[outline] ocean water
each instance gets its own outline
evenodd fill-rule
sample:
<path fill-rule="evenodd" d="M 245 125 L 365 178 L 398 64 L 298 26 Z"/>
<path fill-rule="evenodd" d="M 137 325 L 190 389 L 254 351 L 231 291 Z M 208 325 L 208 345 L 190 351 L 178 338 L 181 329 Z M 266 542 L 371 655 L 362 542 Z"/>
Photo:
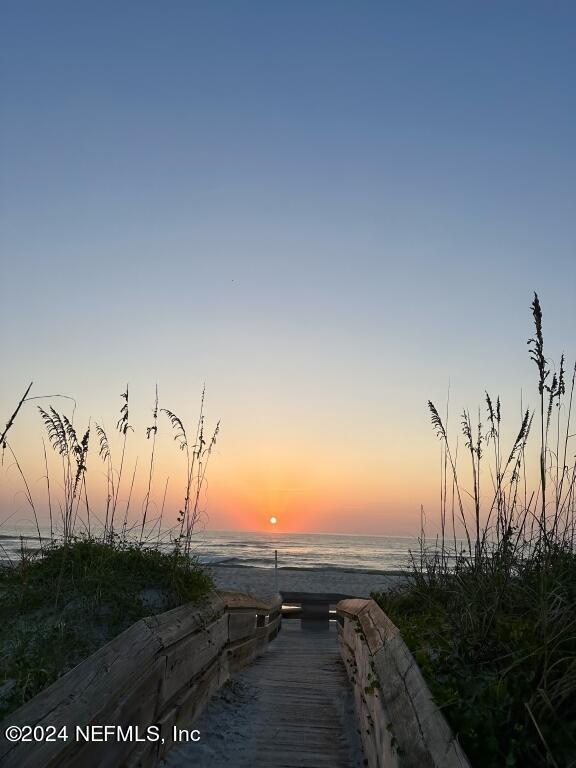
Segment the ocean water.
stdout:
<path fill-rule="evenodd" d="M 418 541 L 414 538 L 379 536 L 366 536 L 339 534 L 314 534 L 273 532 L 267 533 L 199 530 L 194 534 L 192 550 L 201 562 L 234 566 L 249 566 L 273 568 L 275 552 L 278 551 L 278 566 L 286 568 L 323 568 L 362 569 L 380 571 L 398 571 L 408 567 L 409 551 L 418 551 Z M 26 525 L 24 530 L 0 530 L 0 560 L 16 559 L 22 545 L 30 549 L 38 549 L 38 535 Z M 47 532 L 41 530 L 42 535 L 47 536 Z"/>
<path fill-rule="evenodd" d="M 274 555 L 277 550 L 279 567 L 303 568 L 335 568 L 377 570 L 402 570 L 407 567 L 410 549 L 415 550 L 418 545 L 417 539 L 398 537 L 333 534 L 216 532 L 205 531 L 198 533 L 194 548 L 201 561 L 234 565 L 265 567 L 274 567 Z"/>

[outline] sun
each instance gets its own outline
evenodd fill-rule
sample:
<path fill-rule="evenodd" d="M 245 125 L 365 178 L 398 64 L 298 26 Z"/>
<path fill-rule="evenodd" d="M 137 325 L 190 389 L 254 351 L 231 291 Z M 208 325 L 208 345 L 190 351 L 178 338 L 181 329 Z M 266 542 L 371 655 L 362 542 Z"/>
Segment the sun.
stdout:
<path fill-rule="evenodd" d="M 271 516 L 269 521 L 271 525 L 276 525 L 278 521 L 276 517 L 275 516 Z"/>

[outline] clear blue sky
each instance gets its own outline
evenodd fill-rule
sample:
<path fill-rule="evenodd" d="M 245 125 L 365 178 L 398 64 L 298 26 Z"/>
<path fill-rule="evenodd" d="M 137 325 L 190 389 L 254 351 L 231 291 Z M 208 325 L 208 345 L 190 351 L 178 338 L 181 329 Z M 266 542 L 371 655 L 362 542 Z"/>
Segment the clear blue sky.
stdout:
<path fill-rule="evenodd" d="M 403 531 L 435 482 L 426 474 L 405 493 L 387 491 L 409 462 L 422 466 L 437 455 L 425 408 L 427 398 L 443 399 L 449 377 L 457 407 L 476 404 L 485 387 L 514 395 L 532 385 L 524 342 L 531 332 L 529 306 L 533 289 L 541 293 L 551 354 L 557 359 L 562 348 L 573 354 L 576 319 L 576 6 L 571 2 L 202 2 L 19 2 L 3 2 L 0 32 L 1 419 L 31 378 L 37 393 L 56 391 L 75 395 L 87 416 L 115 421 L 118 394 L 128 379 L 147 414 L 156 380 L 170 407 L 193 410 L 203 381 L 207 383 L 212 414 L 224 420 L 214 485 L 214 527 L 241 524 L 229 516 L 242 477 L 276 488 L 278 476 L 307 476 L 312 508 L 333 480 L 325 467 L 347 467 L 349 486 L 339 486 L 342 510 L 355 497 L 373 511 L 365 530 Z M 309 523 L 328 528 L 337 511 Z"/>

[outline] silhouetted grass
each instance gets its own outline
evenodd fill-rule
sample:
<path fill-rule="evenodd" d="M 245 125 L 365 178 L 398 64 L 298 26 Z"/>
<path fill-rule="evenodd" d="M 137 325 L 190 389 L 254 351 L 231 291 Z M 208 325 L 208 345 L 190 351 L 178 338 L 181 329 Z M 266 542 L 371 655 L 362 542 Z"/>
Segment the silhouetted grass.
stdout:
<path fill-rule="evenodd" d="M 13 425 L 17 416 L 25 401 L 32 386 L 33 382 L 31 382 L 19 402 L 15 410 L 8 420 L 0 436 L 0 445 L 3 450 L 6 446 L 6 441 L 7 435 L 9 431 Z"/>
<path fill-rule="evenodd" d="M 539 484 L 531 490 L 525 462 L 534 414 L 524 409 L 512 447 L 504 451 L 501 438 L 502 418 L 500 400 L 486 395 L 487 433 L 482 428 L 480 413 L 475 427 L 467 410 L 462 415 L 462 432 L 470 462 L 471 489 L 466 491 L 445 424 L 433 403 L 428 403 L 433 425 L 442 445 L 441 508 L 441 538 L 429 545 L 423 537 L 406 587 L 376 596 L 383 609 L 400 628 L 432 691 L 476 768 L 531 768 L 576 766 L 576 554 L 574 550 L 576 462 L 570 458 L 571 422 L 574 376 L 567 396 L 563 355 L 558 373 L 552 373 L 544 352 L 541 307 L 536 293 L 531 307 L 535 325 L 535 337 L 529 340 L 531 358 L 537 366 L 539 403 L 538 424 Z M 463 501 L 468 496 L 472 500 L 468 508 Z"/>
<path fill-rule="evenodd" d="M 129 386 L 121 395 L 123 401 L 116 427 L 121 440 L 120 464 L 115 463 L 112 443 L 102 424 L 95 423 L 97 444 L 90 443 L 91 425 L 78 434 L 72 418 L 50 406 L 38 409 L 57 462 L 57 480 L 51 480 L 45 442 L 44 457 L 47 501 L 50 523 L 50 537 L 42 536 L 36 504 L 22 466 L 5 437 L 28 394 L 29 387 L 2 434 L 2 447 L 10 452 L 24 485 L 26 499 L 34 514 L 40 547 L 35 553 L 22 547 L 19 559 L 0 563 L 0 716 L 18 707 L 139 618 L 202 598 L 213 588 L 212 580 L 191 553 L 192 536 L 202 511 L 199 505 L 208 462 L 218 431 L 219 425 L 207 446 L 204 437 L 204 390 L 195 442 L 189 450 L 183 421 L 171 411 L 164 409 L 187 456 L 184 507 L 177 512 L 177 524 L 160 535 L 168 482 L 166 478 L 159 520 L 149 519 L 154 489 L 156 438 L 160 412 L 156 387 L 152 425 L 145 430 L 152 443 L 146 489 L 139 520 L 127 521 L 138 464 L 137 457 L 128 488 L 124 488 L 123 478 L 128 431 L 135 431 L 129 421 Z M 91 506 L 87 486 L 90 449 L 105 466 L 106 492 L 103 505 Z M 121 492 L 128 492 L 122 522 L 117 525 Z M 153 544 L 149 542 L 158 524 L 158 533 Z"/>

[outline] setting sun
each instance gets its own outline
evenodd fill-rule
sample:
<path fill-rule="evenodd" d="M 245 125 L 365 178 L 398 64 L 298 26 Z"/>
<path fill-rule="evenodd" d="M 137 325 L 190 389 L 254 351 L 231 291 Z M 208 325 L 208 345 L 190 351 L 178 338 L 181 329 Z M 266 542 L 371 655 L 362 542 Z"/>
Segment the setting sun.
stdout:
<path fill-rule="evenodd" d="M 275 516 L 271 516 L 269 521 L 271 525 L 276 525 L 278 521 L 276 517 Z"/>

